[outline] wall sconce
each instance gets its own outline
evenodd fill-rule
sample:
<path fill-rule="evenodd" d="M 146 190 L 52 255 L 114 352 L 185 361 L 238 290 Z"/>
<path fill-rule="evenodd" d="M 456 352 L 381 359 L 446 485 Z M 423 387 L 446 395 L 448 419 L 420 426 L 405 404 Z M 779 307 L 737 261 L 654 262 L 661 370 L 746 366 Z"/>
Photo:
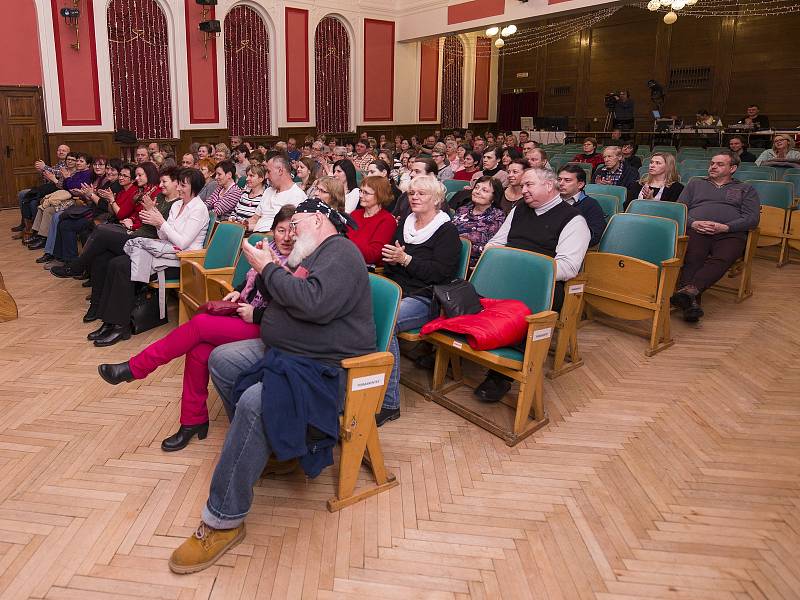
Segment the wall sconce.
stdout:
<path fill-rule="evenodd" d="M 80 0 L 72 0 L 73 7 L 62 7 L 59 14 L 64 18 L 65 24 L 69 27 L 74 29 L 75 33 L 75 42 L 69 45 L 75 50 L 80 51 L 79 33 L 79 26 L 80 10 L 78 7 Z"/>
<path fill-rule="evenodd" d="M 199 28 L 204 34 L 203 46 L 204 46 L 203 58 L 207 60 L 208 54 L 208 42 L 211 37 L 215 37 L 221 33 L 221 25 L 219 20 L 206 20 L 210 13 L 210 6 L 217 6 L 218 0 L 195 0 L 197 4 L 202 6 L 201 21 L 199 24 Z"/>

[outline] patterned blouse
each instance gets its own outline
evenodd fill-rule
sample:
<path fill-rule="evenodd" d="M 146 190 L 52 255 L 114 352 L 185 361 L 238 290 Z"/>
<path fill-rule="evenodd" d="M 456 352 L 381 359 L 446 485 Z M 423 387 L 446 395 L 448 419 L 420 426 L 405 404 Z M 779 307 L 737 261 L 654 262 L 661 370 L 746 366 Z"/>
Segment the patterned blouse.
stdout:
<path fill-rule="evenodd" d="M 502 209 L 492 206 L 479 215 L 472 212 L 473 204 L 470 202 L 457 210 L 453 220 L 460 236 L 469 239 L 472 244 L 470 267 L 474 267 L 483 250 L 485 245 L 495 234 L 504 222 L 505 216 Z"/>

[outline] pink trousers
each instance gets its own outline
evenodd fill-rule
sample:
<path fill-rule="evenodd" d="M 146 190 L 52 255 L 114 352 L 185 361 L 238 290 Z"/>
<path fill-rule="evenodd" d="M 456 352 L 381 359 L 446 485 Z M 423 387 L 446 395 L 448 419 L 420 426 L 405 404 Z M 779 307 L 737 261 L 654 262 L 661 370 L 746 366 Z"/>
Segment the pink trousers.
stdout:
<path fill-rule="evenodd" d="M 129 364 L 133 376 L 137 379 L 143 379 L 157 368 L 185 354 L 186 358 L 184 370 L 180 421 L 181 425 L 190 426 L 206 423 L 209 419 L 206 403 L 209 383 L 208 358 L 213 349 L 220 345 L 259 337 L 260 329 L 259 325 L 247 323 L 238 317 L 212 316 L 207 314 L 198 314 L 160 340 L 152 344 L 130 359 Z"/>

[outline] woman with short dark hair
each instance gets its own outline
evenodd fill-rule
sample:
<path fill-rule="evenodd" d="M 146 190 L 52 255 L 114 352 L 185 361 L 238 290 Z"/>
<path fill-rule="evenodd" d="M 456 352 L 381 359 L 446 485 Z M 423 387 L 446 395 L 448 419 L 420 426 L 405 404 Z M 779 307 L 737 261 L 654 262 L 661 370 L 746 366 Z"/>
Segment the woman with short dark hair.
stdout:
<path fill-rule="evenodd" d="M 198 169 L 188 168 L 180 171 L 177 185 L 178 199 L 172 203 L 166 220 L 154 204 L 143 208 L 140 213 L 141 222 L 156 228 L 159 239 L 169 242 L 177 251 L 202 249 L 209 222 L 209 213 L 203 201 L 197 196 L 205 184 L 205 179 Z M 104 324 L 86 337 L 98 347 L 110 346 L 131 337 L 130 322 L 135 300 L 136 285 L 131 279 L 131 258 L 127 253 L 112 259 L 109 263 L 98 305 L 93 307 L 96 312 L 90 316 L 101 318 Z M 166 278 L 179 278 L 179 267 L 167 267 Z"/>
<path fill-rule="evenodd" d="M 500 228 L 505 219 L 505 214 L 500 206 L 504 190 L 498 179 L 490 176 L 483 176 L 475 182 L 472 189 L 471 201 L 460 207 L 457 211 L 453 220 L 460 237 L 468 239 L 472 244 L 470 266 L 474 267 L 483 251 L 484 247 Z"/>

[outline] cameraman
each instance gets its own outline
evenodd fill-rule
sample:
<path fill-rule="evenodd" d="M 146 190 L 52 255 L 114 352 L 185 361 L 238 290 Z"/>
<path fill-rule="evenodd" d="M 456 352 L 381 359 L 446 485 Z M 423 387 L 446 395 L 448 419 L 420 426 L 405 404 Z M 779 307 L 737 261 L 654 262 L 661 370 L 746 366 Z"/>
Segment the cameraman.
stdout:
<path fill-rule="evenodd" d="M 628 90 L 622 90 L 619 93 L 615 108 L 615 116 L 614 125 L 622 130 L 631 131 L 634 127 L 634 103 Z"/>

